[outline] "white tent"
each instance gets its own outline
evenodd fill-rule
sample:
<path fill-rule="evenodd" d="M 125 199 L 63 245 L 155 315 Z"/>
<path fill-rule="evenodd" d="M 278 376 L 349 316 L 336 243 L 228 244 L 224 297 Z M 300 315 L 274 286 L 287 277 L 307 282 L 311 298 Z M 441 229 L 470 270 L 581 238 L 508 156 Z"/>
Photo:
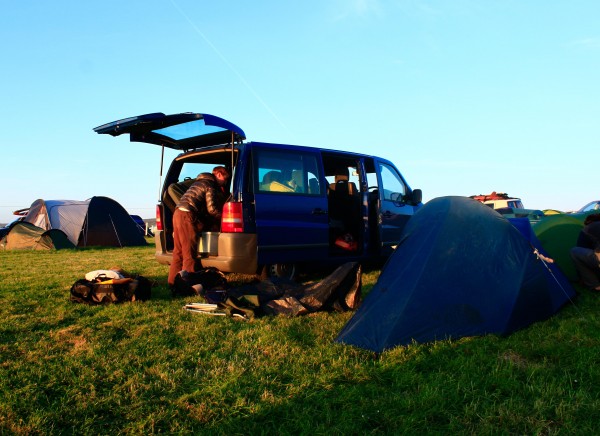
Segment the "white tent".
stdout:
<path fill-rule="evenodd" d="M 62 230 L 73 244 L 77 245 L 82 228 L 88 211 L 89 201 L 57 200 L 47 200 L 37 199 L 31 206 L 25 221 L 43 229 L 48 230 L 53 228 Z"/>

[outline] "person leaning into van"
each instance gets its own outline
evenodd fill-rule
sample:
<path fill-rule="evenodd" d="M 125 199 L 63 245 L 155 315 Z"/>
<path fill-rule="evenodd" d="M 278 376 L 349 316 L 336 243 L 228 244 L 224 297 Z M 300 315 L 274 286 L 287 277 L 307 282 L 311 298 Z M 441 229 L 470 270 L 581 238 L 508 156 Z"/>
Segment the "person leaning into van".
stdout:
<path fill-rule="evenodd" d="M 201 266 L 198 256 L 198 246 L 201 231 L 210 231 L 218 229 L 221 217 L 222 209 L 228 195 L 226 188 L 231 176 L 228 170 L 222 166 L 216 166 L 211 173 L 201 173 L 180 199 L 173 214 L 173 231 L 174 247 L 168 277 L 168 285 L 172 288 L 175 283 L 175 276 L 182 270 L 189 272 L 196 272 Z"/>
<path fill-rule="evenodd" d="M 600 291 L 600 214 L 591 214 L 586 217 L 584 224 L 577 241 L 577 246 L 571 249 L 570 254 L 580 278 L 584 285 L 592 290 Z"/>

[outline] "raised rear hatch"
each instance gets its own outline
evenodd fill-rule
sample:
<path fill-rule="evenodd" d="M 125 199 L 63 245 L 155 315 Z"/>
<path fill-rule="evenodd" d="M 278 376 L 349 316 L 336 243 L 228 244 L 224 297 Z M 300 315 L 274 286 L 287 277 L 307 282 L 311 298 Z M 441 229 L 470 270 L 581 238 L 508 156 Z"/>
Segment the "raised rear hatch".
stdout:
<path fill-rule="evenodd" d="M 131 117 L 104 124 L 93 129 L 96 133 L 117 136 L 129 133 L 131 142 L 144 142 L 184 151 L 217 145 L 239 142 L 247 138 L 241 128 L 226 120 L 212 115 L 187 112 L 173 115 L 166 115 L 162 113 L 153 113 Z"/>

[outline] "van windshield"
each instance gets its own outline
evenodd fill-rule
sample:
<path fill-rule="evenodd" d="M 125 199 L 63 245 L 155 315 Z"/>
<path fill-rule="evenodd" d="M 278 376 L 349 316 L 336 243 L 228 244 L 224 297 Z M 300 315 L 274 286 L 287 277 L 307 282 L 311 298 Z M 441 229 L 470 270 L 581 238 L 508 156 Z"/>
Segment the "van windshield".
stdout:
<path fill-rule="evenodd" d="M 513 200 L 507 202 L 508 207 L 513 208 L 519 209 L 523 209 L 524 207 L 521 201 L 519 200 Z"/>

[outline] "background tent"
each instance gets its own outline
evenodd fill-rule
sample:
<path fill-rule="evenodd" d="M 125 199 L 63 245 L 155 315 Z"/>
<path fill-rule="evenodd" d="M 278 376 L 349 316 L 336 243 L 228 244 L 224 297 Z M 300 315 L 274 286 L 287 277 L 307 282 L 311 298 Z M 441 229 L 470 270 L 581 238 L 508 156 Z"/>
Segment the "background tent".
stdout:
<path fill-rule="evenodd" d="M 528 218 L 509 218 L 508 221 L 521 233 L 534 249 L 544 256 L 552 258 L 553 263 L 545 263 L 546 272 L 552 276 L 561 289 L 565 290 L 572 290 L 572 287 L 567 276 L 564 273 L 556 262 L 545 249 L 537 237 L 532 227 L 533 225 Z M 570 295 L 574 295 L 574 290 L 572 293 L 566 292 Z"/>
<path fill-rule="evenodd" d="M 32 224 L 45 230 L 56 229 L 63 231 L 71 242 L 78 247 L 93 246 L 137 246 L 146 244 L 145 238 L 139 231 L 136 224 L 124 208 L 116 201 L 107 197 L 97 196 L 85 201 L 57 200 L 47 200 L 39 199 L 33 202 L 24 221 Z"/>
<path fill-rule="evenodd" d="M 8 234 L 0 240 L 0 249 L 11 250 L 21 249 L 30 250 L 44 250 L 70 248 L 75 248 L 74 244 L 70 242 L 65 233 L 60 230 L 56 229 L 45 230 L 32 224 L 25 222 L 16 222 L 11 228 Z"/>
<path fill-rule="evenodd" d="M 567 276 L 569 280 L 574 281 L 578 280 L 578 274 L 570 256 L 570 249 L 575 246 L 586 216 L 597 211 L 586 213 L 563 214 L 547 216 L 538 222 L 532 225 L 533 230 L 547 253 L 553 258 L 563 273 Z"/>
<path fill-rule="evenodd" d="M 384 267 L 378 281 L 357 312 L 338 335 L 336 341 L 380 352 L 398 345 L 406 345 L 413 341 L 421 342 L 491 333 L 507 334 L 534 322 L 548 318 L 575 295 L 571 285 L 563 278 L 558 281 L 554 278 L 562 273 L 556 268 L 550 272 L 543 261 L 536 256 L 530 242 L 505 218 L 490 208 L 474 200 L 463 197 L 440 197 L 429 202 L 409 220 L 401 238 L 401 242 Z"/>

